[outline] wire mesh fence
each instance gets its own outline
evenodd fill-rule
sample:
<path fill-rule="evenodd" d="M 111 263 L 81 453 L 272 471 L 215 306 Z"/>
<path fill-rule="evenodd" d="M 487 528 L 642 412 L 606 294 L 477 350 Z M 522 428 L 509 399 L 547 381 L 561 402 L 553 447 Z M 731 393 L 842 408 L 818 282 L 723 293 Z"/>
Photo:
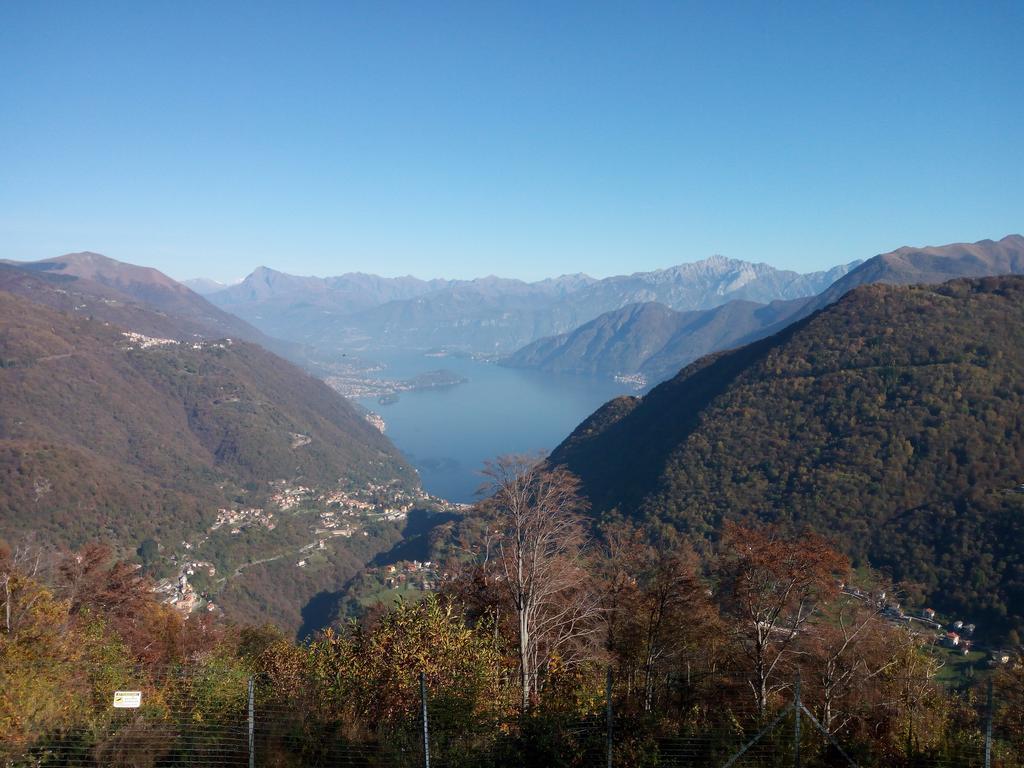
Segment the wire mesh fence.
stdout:
<path fill-rule="evenodd" d="M 943 739 L 935 740 L 934 722 L 904 718 L 898 721 L 899 734 L 866 734 L 847 723 L 831 730 L 822 724 L 821 702 L 803 695 L 796 680 L 774 692 L 769 709 L 759 708 L 746 678 L 719 673 L 665 682 L 672 695 L 651 708 L 623 681 L 605 688 L 605 696 L 575 708 L 553 709 L 539 706 L 526 714 L 499 716 L 473 714 L 425 685 L 401 692 L 408 702 L 402 716 L 374 721 L 353 714 L 340 697 L 308 685 L 290 686 L 231 664 L 209 664 L 111 676 L 89 675 L 92 687 L 88 701 L 39 701 L 24 709 L 25 724 L 46 723 L 38 728 L 21 728 L 21 737 L 0 736 L 0 766 L 111 766 L 138 768 L 184 766 L 404 768 L 594 767 L 825 768 L 840 766 L 920 768 L 1018 768 L 1022 763 L 1013 698 L 984 686 L 967 693 L 947 693 L 946 714 L 957 712 L 957 727 L 944 723 Z"/>

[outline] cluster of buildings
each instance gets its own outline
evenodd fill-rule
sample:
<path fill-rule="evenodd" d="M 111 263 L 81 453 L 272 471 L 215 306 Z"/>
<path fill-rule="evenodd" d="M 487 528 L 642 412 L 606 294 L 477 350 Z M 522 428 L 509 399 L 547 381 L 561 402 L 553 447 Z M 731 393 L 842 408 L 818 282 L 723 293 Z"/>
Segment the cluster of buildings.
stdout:
<path fill-rule="evenodd" d="M 173 339 L 147 336 L 143 334 L 131 331 L 122 331 L 122 335 L 127 339 L 126 347 L 133 349 L 147 349 L 155 347 L 182 344 L 177 340 Z M 209 348 L 216 348 L 223 349 L 232 344 L 231 338 L 227 338 L 222 341 L 210 342 L 199 340 L 185 343 L 193 349 L 198 350 Z"/>
<path fill-rule="evenodd" d="M 223 530 L 235 535 L 252 526 L 262 526 L 269 530 L 275 530 L 282 513 L 311 514 L 310 532 L 314 538 L 312 542 L 303 546 L 292 556 L 295 567 L 306 568 L 319 562 L 316 551 L 326 549 L 332 537 L 369 536 L 368 525 L 377 522 L 396 522 L 404 520 L 417 505 L 427 502 L 431 507 L 451 511 L 461 510 L 468 505 L 455 504 L 417 491 L 407 491 L 396 481 L 380 484 L 371 483 L 359 488 L 341 488 L 320 492 L 313 488 L 286 480 L 272 482 L 268 510 L 260 507 L 218 509 L 215 521 L 201 538 L 181 542 L 187 554 L 171 556 L 171 562 L 180 567 L 177 580 L 164 580 L 157 589 L 166 595 L 165 602 L 186 613 L 199 609 L 217 610 L 206 594 L 197 594 L 188 578 L 204 567 L 212 577 L 216 570 L 211 563 L 191 560 L 214 533 Z M 376 574 L 390 589 L 405 585 L 425 591 L 437 590 L 439 577 L 432 562 L 411 561 L 388 567 L 387 572 Z M 290 556 L 277 554 L 272 559 Z M 302 435 L 292 435 L 294 440 Z"/>
<path fill-rule="evenodd" d="M 342 514 L 375 513 L 385 520 L 403 520 L 415 505 L 424 498 L 422 494 L 414 494 L 402 489 L 394 483 L 386 484 L 377 484 L 371 483 L 358 490 L 333 490 L 320 495 L 319 501 L 330 510 Z"/>
<path fill-rule="evenodd" d="M 416 495 L 404 490 L 395 483 L 383 484 L 370 484 L 358 489 L 336 489 L 316 495 L 311 489 L 301 486 L 292 487 L 281 483 L 272 499 L 283 511 L 312 501 L 316 506 L 316 521 L 312 527 L 312 532 L 318 539 L 300 550 L 295 566 L 303 569 L 310 564 L 308 556 L 313 549 L 324 549 L 329 538 L 338 536 L 348 538 L 358 534 L 369 536 L 364 524 L 370 521 L 403 521 L 418 501 L 425 498 L 422 494 Z"/>
<path fill-rule="evenodd" d="M 156 585 L 155 592 L 164 595 L 163 603 L 171 606 L 185 614 L 189 614 L 203 603 L 206 599 L 206 595 L 197 593 L 192 584 L 189 583 L 188 577 L 194 575 L 201 570 L 212 578 L 216 573 L 216 568 L 212 563 L 205 561 L 189 561 L 181 564 L 179 572 L 176 580 L 164 579 Z M 211 601 L 206 601 L 205 606 L 207 611 L 212 612 L 217 610 L 217 606 Z"/>
<path fill-rule="evenodd" d="M 122 331 L 122 336 L 126 337 L 129 348 L 144 349 L 168 345 L 175 345 L 179 343 L 177 340 L 164 338 L 152 337 L 147 336 L 140 333 L 129 331 Z"/>
<path fill-rule="evenodd" d="M 941 639 L 941 643 L 947 647 L 961 651 L 964 655 L 969 654 L 973 643 L 969 636 L 973 636 L 976 627 L 973 623 L 969 624 L 965 624 L 962 620 L 958 620 L 953 623 L 951 630 L 947 631 Z M 935 613 L 934 609 L 926 609 L 924 614 L 930 618 L 934 619 Z"/>
<path fill-rule="evenodd" d="M 349 537 L 360 529 L 354 521 L 341 519 L 346 515 L 350 515 L 353 513 L 337 513 L 332 510 L 321 510 L 318 514 L 318 524 L 314 531 L 315 534 L 320 535 L 324 534 L 332 536 L 340 536 Z"/>
<path fill-rule="evenodd" d="M 938 638 L 939 644 L 949 649 L 967 656 L 974 646 L 973 636 L 976 630 L 976 625 L 972 623 L 966 623 L 961 620 L 957 620 L 952 623 L 951 629 L 942 633 Z M 988 663 L 993 666 L 1007 664 L 1011 661 L 1012 656 L 1010 652 L 996 649 L 988 650 Z M 929 608 L 922 613 L 926 618 L 934 620 L 937 612 Z"/>
<path fill-rule="evenodd" d="M 390 589 L 396 589 L 406 585 L 425 591 L 436 591 L 439 587 L 439 582 L 442 577 L 438 574 L 435 564 L 431 561 L 421 562 L 417 560 L 403 561 L 378 569 L 372 569 L 369 573 L 380 573 L 383 577 L 384 586 Z"/>
<path fill-rule="evenodd" d="M 362 499 L 362 494 L 343 490 L 335 490 L 321 494 L 319 500 L 323 505 L 339 507 L 341 512 L 350 512 L 369 511 L 375 508 L 375 503 L 371 500 Z"/>
<path fill-rule="evenodd" d="M 262 508 L 228 509 L 220 508 L 217 517 L 209 531 L 215 531 L 225 526 L 230 526 L 230 534 L 239 534 L 244 528 L 254 525 L 261 525 L 272 531 L 276 526 L 273 513 L 266 511 Z"/>
<path fill-rule="evenodd" d="M 962 620 L 955 620 L 947 630 L 939 620 L 936 611 L 931 608 L 925 608 L 919 616 L 910 617 L 910 621 L 917 621 L 939 631 L 935 637 L 936 643 L 941 646 L 966 655 L 970 653 L 974 644 L 973 637 L 977 626 L 973 623 L 966 623 Z"/>
<path fill-rule="evenodd" d="M 386 430 L 386 422 L 380 415 L 372 411 L 370 411 L 365 414 L 366 421 L 376 428 L 380 433 L 384 434 Z"/>
<path fill-rule="evenodd" d="M 964 655 L 970 654 L 975 645 L 973 637 L 976 631 L 976 625 L 959 619 L 954 621 L 946 628 L 940 620 L 935 609 L 926 608 L 918 614 L 905 612 L 898 602 L 888 597 L 884 591 L 877 594 L 869 594 L 857 588 L 840 584 L 841 590 L 846 594 L 875 605 L 886 619 L 894 623 L 907 624 L 918 623 L 927 628 L 933 635 L 935 644 Z M 1004 651 L 989 651 L 989 663 L 994 665 L 1010 663 L 1011 655 Z"/>
<path fill-rule="evenodd" d="M 304 502 L 312 497 L 314 493 L 312 489 L 301 485 L 292 486 L 282 481 L 274 483 L 275 491 L 270 498 L 271 503 L 277 506 L 280 511 L 287 511 L 296 508 Z"/>
<path fill-rule="evenodd" d="M 631 386 L 635 389 L 642 389 L 647 386 L 648 381 L 645 375 L 641 373 L 633 373 L 631 374 L 617 374 L 613 376 L 613 379 L 616 383 L 627 384 Z"/>

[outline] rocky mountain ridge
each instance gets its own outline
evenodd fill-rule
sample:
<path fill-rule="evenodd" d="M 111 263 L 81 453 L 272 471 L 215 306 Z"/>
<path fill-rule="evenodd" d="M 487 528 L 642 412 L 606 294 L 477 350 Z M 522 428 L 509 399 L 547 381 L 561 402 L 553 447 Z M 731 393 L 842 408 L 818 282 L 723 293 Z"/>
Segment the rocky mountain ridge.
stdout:
<path fill-rule="evenodd" d="M 767 301 L 814 296 L 852 268 L 853 264 L 807 275 L 719 256 L 655 271 L 597 279 L 580 273 L 530 283 L 493 276 L 471 280 L 419 280 L 411 277 L 391 278 L 352 274 L 326 278 L 298 277 L 260 267 L 240 284 L 209 295 L 211 301 L 243 317 L 269 334 L 307 344 L 325 352 L 364 351 L 380 346 L 414 349 L 445 348 L 478 353 L 508 353 L 541 337 L 574 329 L 607 311 L 637 303 L 656 301 L 681 311 L 712 308 L 732 300 Z"/>

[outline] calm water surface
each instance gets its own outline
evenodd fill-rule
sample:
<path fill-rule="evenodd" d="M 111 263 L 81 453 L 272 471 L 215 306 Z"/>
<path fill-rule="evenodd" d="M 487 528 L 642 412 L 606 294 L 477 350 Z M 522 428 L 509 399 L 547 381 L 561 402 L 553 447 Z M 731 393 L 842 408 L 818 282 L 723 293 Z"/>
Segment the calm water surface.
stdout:
<path fill-rule="evenodd" d="M 383 406 L 373 398 L 361 399 L 362 405 L 382 415 L 387 425 L 386 433 L 418 470 L 424 487 L 429 493 L 460 502 L 474 501 L 482 479 L 479 473 L 484 461 L 503 454 L 552 450 L 583 420 L 604 402 L 620 394 L 634 394 L 636 390 L 608 379 L 557 376 L 505 368 L 491 363 L 462 358 L 404 354 L 391 356 L 374 355 L 388 366 L 377 377 L 404 379 L 423 372 L 445 368 L 466 377 L 469 382 L 448 388 L 401 393 L 398 402 Z"/>

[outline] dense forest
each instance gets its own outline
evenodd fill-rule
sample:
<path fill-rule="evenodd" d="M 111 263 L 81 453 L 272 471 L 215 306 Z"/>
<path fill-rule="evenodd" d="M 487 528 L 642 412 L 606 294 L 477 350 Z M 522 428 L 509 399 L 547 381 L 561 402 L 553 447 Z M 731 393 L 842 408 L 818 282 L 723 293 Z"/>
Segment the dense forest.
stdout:
<path fill-rule="evenodd" d="M 831 306 L 769 338 L 695 362 L 645 397 L 613 400 L 584 422 L 552 455 L 552 462 L 577 472 L 597 513 L 616 510 L 632 518 L 670 523 L 701 549 L 717 539 L 726 520 L 763 521 L 828 533 L 857 564 L 880 567 L 918 599 L 1003 632 L 1024 630 L 1024 527 L 1024 423 L 1024 277 L 959 280 L 935 287 L 862 286 Z"/>

